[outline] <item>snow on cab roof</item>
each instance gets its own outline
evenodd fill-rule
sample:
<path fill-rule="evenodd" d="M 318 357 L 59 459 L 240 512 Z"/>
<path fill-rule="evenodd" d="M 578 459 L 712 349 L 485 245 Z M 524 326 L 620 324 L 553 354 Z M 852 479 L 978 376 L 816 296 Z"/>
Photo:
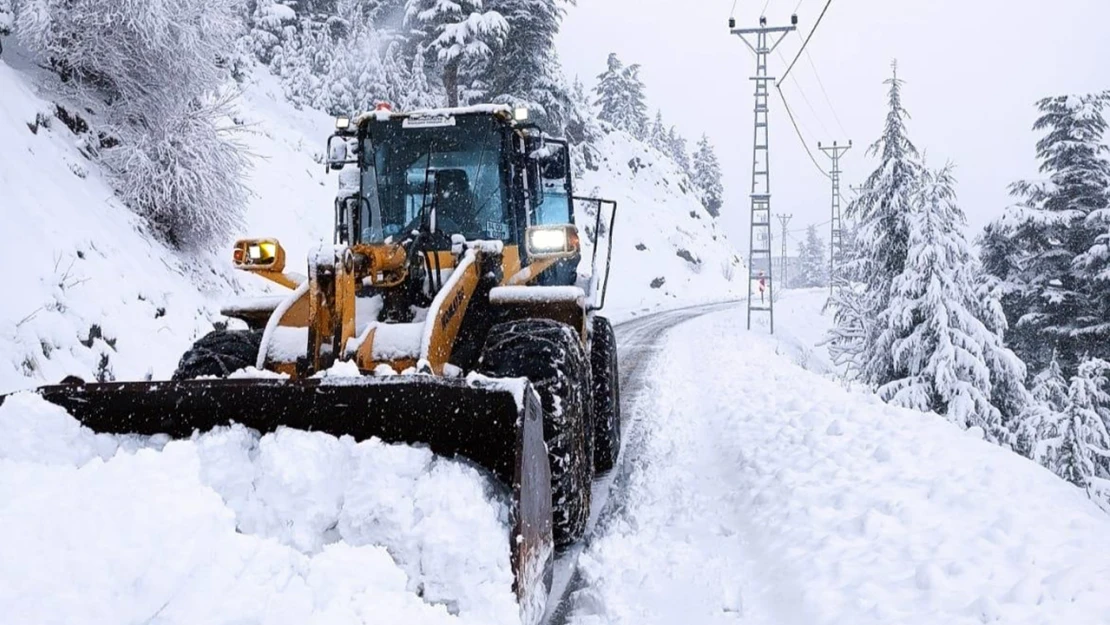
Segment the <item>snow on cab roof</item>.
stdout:
<path fill-rule="evenodd" d="M 388 110 L 380 110 L 363 113 L 352 119 L 356 126 L 370 120 L 379 121 L 388 121 L 392 119 L 409 118 L 444 117 L 472 114 L 505 114 L 511 118 L 513 111 L 512 107 L 502 104 L 480 104 L 462 107 L 431 109 L 424 109 L 408 112 L 399 112 Z"/>

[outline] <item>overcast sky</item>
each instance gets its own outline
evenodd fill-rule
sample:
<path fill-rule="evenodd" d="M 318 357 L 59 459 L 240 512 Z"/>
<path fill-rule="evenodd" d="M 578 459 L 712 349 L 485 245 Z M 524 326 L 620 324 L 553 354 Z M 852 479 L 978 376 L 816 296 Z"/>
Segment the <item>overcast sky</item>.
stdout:
<path fill-rule="evenodd" d="M 845 183 L 858 185 L 874 165 L 865 152 L 881 131 L 891 60 L 898 59 L 900 76 L 906 81 L 904 104 L 911 115 L 909 134 L 933 166 L 955 161 L 961 202 L 975 233 L 1009 203 L 1006 186 L 1016 179 L 1037 176 L 1034 154 L 1034 103 L 1043 96 L 1110 89 L 1110 0 L 835 0 L 808 47 L 816 72 L 804 54 L 782 89 L 817 157 L 827 167 L 827 160 L 816 149 L 816 141 L 854 140 L 855 149 L 844 158 Z M 615 52 L 627 63 L 640 63 L 653 115 L 655 107 L 693 143 L 704 132 L 716 146 L 724 166 L 727 195 L 723 221 L 738 246 L 747 249 L 751 160 L 754 57 L 742 42 L 728 32 L 727 21 L 734 0 L 577 0 L 566 16 L 559 49 L 566 72 L 592 87 L 610 52 Z M 793 214 L 792 230 L 829 220 L 829 184 L 809 161 L 776 96 L 771 106 L 772 211 Z M 826 2 L 820 0 L 770 0 L 766 14 L 770 25 L 785 24 L 797 4 L 801 32 L 789 36 L 772 57 L 770 74 L 778 77 L 795 55 Z M 756 25 L 765 0 L 738 0 L 735 15 L 741 27 Z M 832 107 L 819 87 L 818 74 Z"/>

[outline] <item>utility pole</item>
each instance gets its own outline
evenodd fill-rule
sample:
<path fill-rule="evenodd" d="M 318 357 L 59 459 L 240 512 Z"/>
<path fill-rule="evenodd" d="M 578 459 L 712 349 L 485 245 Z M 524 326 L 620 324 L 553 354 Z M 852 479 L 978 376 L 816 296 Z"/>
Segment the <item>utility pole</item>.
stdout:
<path fill-rule="evenodd" d="M 760 17 L 758 28 L 736 28 L 736 20 L 730 18 L 729 25 L 731 34 L 738 36 L 756 56 L 756 75 L 751 78 L 755 85 L 753 164 L 751 200 L 751 224 L 750 229 L 747 328 L 751 329 L 752 311 L 767 311 L 770 316 L 770 332 L 774 334 L 774 284 L 772 274 L 772 263 L 771 200 L 768 117 L 769 105 L 769 84 L 774 82 L 775 78 L 768 76 L 768 57 L 789 33 L 796 30 L 798 19 L 793 15 L 790 26 L 768 27 L 766 17 Z M 753 303 L 753 281 L 757 281 L 761 290 L 768 284 L 772 291 L 764 302 L 762 296 L 759 306 Z M 757 261 L 765 270 L 757 268 Z"/>
<path fill-rule="evenodd" d="M 832 204 L 830 246 L 830 271 L 829 276 L 831 298 L 836 284 L 838 270 L 841 264 L 843 249 L 843 235 L 841 207 L 840 176 L 842 172 L 840 168 L 840 157 L 853 147 L 850 139 L 847 146 L 840 146 L 835 140 L 832 146 L 824 146 L 819 141 L 818 146 L 832 161 L 831 177 L 832 187 Z"/>
<path fill-rule="evenodd" d="M 793 218 L 792 214 L 783 215 L 782 213 L 775 216 L 780 220 L 782 230 L 781 251 L 781 281 L 785 289 L 788 288 L 788 255 L 787 234 L 789 221 Z"/>

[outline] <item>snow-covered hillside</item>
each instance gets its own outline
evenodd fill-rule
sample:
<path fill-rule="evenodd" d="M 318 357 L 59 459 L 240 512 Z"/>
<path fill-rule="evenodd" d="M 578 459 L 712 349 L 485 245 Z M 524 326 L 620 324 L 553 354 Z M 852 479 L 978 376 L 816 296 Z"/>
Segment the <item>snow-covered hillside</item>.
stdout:
<path fill-rule="evenodd" d="M 89 379 L 134 379 L 170 376 L 182 351 L 221 320 L 220 302 L 240 292 L 270 288 L 261 281 L 232 271 L 227 257 L 181 255 L 148 235 L 142 222 L 116 199 L 95 165 L 81 153 L 81 140 L 57 116 L 53 95 L 36 85 L 38 75 L 18 49 L 8 49 L 0 66 L 0 137 L 6 148 L 0 152 L 0 265 L 7 270 L 10 294 L 0 311 L 0 392 L 56 381 L 69 374 Z M 288 246 L 294 268 L 316 241 L 330 237 L 335 178 L 326 178 L 323 167 L 316 164 L 332 121 L 324 114 L 298 111 L 282 100 L 274 79 L 261 72 L 246 85 L 238 120 L 255 164 L 250 181 L 252 196 L 242 234 L 277 236 Z"/>
<path fill-rule="evenodd" d="M 595 170 L 585 169 L 577 183 L 577 194 L 616 200 L 618 204 L 617 220 L 614 228 L 612 278 L 610 283 L 607 313 L 622 319 L 632 312 L 671 307 L 699 302 L 730 300 L 746 295 L 745 270 L 738 250 L 702 206 L 688 180 L 673 161 L 622 131 L 611 130 L 600 138 L 596 146 L 602 156 Z M 589 222 L 589 216 L 579 214 L 580 222 Z"/>

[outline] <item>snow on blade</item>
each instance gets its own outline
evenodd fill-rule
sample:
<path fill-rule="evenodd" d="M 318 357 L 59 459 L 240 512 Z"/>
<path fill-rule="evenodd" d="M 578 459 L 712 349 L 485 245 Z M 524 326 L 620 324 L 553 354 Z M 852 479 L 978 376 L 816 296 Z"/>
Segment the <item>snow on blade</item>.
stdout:
<path fill-rule="evenodd" d="M 519 623 L 508 550 L 508 493 L 464 463 L 437 458 L 426 450 L 285 429 L 262 437 L 241 427 L 222 428 L 185 441 L 169 441 L 161 449 L 90 432 L 62 411 L 31 394 L 20 394 L 0 405 L 0 553 L 0 612 L 9 623 L 326 623 Z"/>

